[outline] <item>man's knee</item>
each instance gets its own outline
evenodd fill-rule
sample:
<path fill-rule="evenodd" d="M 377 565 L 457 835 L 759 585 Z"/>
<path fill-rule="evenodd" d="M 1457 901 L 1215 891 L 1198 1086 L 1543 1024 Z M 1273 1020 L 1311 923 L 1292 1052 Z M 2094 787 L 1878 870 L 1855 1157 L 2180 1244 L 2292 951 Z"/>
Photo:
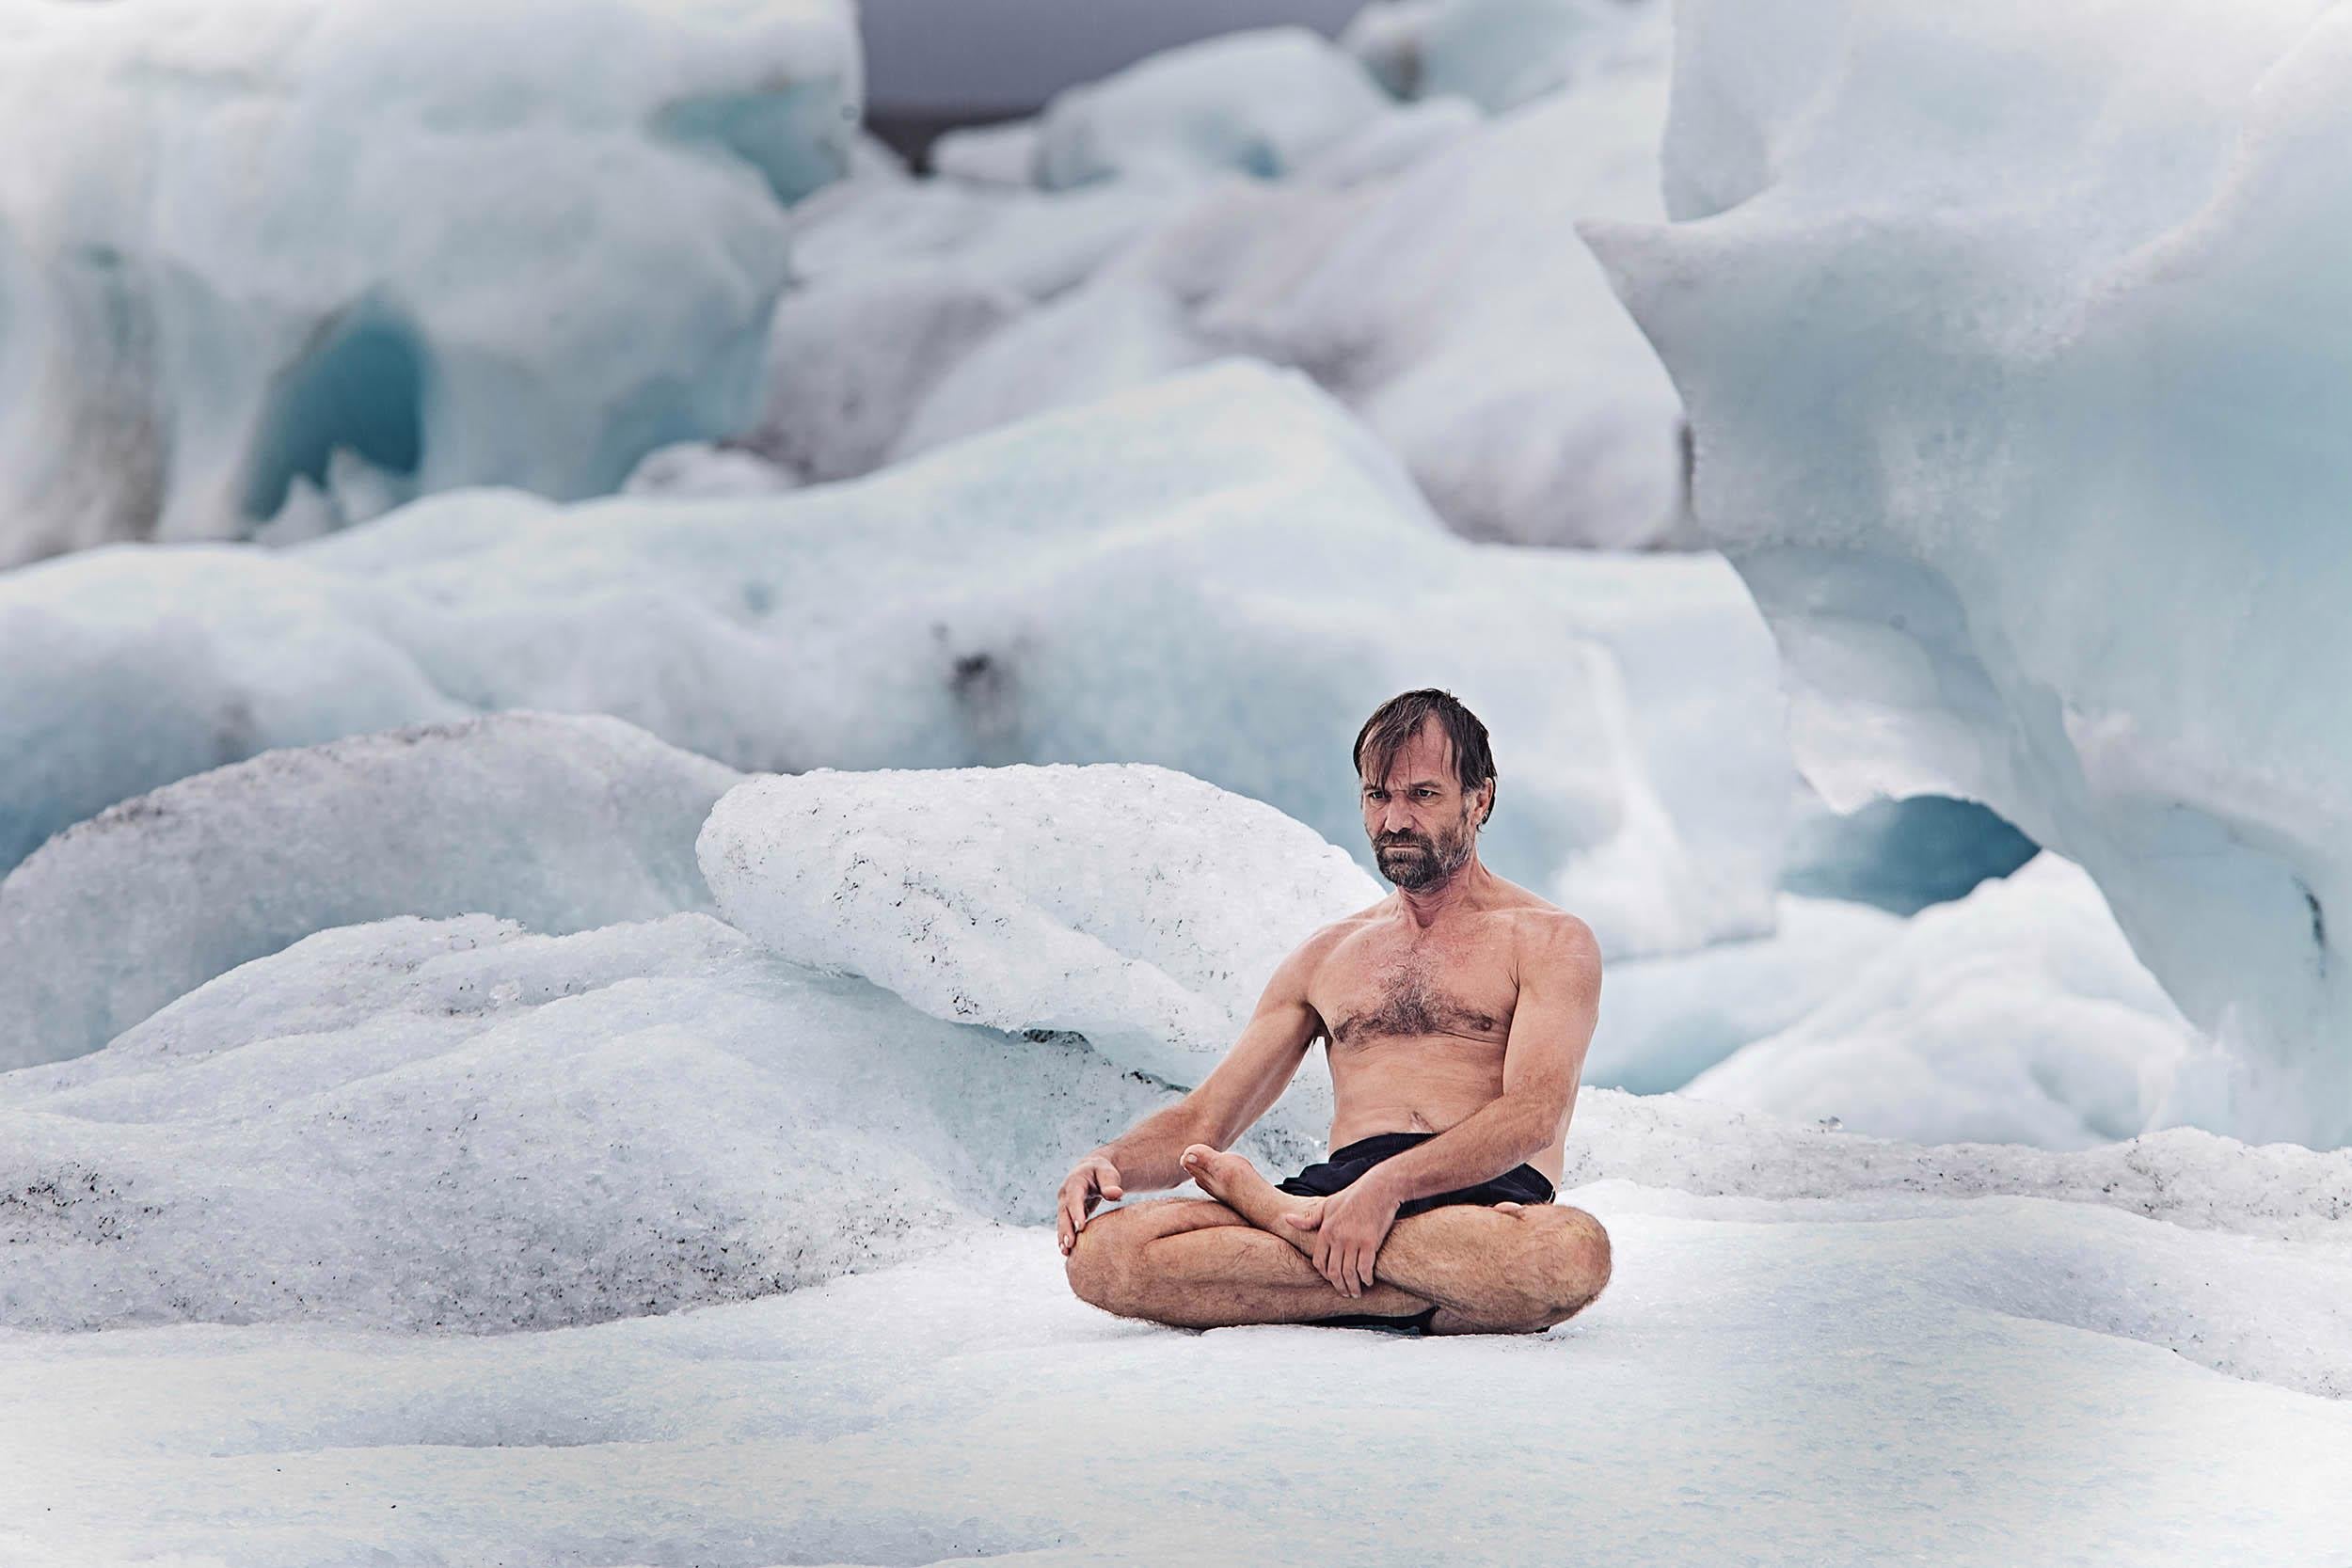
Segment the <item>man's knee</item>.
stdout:
<path fill-rule="evenodd" d="M 1536 1289 L 1539 1327 L 1549 1327 L 1576 1314 L 1599 1294 L 1612 1274 L 1612 1249 L 1607 1231 L 1592 1214 L 1573 1207 L 1556 1206 L 1544 1213 L 1549 1233 L 1537 1248 L 1531 1281 Z"/>
<path fill-rule="evenodd" d="M 1136 1294 L 1137 1249 L 1107 1213 L 1091 1221 L 1078 1232 L 1073 1248 L 1066 1259 L 1066 1275 L 1074 1293 L 1091 1305 L 1120 1315 L 1133 1315 Z"/>

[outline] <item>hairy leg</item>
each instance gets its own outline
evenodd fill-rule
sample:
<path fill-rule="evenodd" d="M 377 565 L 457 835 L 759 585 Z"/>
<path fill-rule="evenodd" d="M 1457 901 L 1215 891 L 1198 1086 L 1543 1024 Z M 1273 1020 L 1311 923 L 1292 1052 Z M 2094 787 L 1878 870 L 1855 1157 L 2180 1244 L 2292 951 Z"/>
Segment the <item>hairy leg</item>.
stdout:
<path fill-rule="evenodd" d="M 1607 1233 L 1589 1213 L 1566 1205 L 1451 1205 L 1399 1219 L 1380 1249 L 1375 1267 L 1376 1286 L 1394 1286 L 1440 1308 L 1428 1326 L 1431 1333 L 1540 1331 L 1570 1317 L 1600 1292 L 1611 1272 Z M 1267 1181 L 1243 1155 L 1195 1144 L 1182 1158 L 1199 1184 L 1254 1227 L 1283 1241 L 1304 1259 L 1311 1257 L 1314 1232 L 1287 1224 L 1284 1215 L 1310 1213 L 1324 1200 L 1283 1193 Z"/>
<path fill-rule="evenodd" d="M 1099 1213 L 1085 1226 L 1065 1263 L 1073 1289 L 1081 1298 L 1116 1314 L 1200 1329 L 1247 1323 L 1302 1323 L 1361 1315 L 1409 1318 L 1434 1304 L 1393 1285 L 1377 1284 L 1359 1297 L 1346 1297 L 1324 1278 L 1297 1250 L 1257 1227 L 1237 1212 L 1217 1201 L 1170 1198 L 1135 1202 Z"/>

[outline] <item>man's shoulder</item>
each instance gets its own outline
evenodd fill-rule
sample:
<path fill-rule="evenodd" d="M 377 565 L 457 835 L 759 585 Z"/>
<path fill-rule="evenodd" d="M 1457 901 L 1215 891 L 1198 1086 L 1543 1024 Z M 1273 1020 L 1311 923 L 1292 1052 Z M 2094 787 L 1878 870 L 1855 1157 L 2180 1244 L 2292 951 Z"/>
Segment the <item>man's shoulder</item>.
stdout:
<path fill-rule="evenodd" d="M 1598 941 L 1587 923 L 1573 913 L 1538 900 L 1538 906 L 1509 911 L 1515 948 L 1523 975 L 1531 972 L 1554 970 L 1597 975 L 1602 965 Z"/>

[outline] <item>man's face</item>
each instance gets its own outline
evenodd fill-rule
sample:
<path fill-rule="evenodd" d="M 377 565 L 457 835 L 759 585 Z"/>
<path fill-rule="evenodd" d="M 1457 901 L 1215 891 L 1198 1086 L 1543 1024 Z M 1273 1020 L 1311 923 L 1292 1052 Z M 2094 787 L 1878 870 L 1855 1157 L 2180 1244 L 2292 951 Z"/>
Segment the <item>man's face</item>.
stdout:
<path fill-rule="evenodd" d="M 1360 795 L 1366 831 L 1382 875 L 1406 892 L 1435 886 L 1460 869 L 1470 859 L 1487 795 L 1485 787 L 1467 798 L 1459 786 L 1449 743 L 1437 721 L 1431 718 L 1392 760 L 1384 779 L 1362 781 Z"/>

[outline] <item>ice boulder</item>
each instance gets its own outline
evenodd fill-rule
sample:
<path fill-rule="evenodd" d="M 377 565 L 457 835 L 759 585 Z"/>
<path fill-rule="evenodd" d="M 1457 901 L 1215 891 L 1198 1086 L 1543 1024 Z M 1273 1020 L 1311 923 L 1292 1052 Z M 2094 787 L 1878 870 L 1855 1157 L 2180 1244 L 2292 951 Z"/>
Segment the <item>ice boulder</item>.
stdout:
<path fill-rule="evenodd" d="M 2250 1136 L 2352 1140 L 2351 923 L 2352 708 L 2333 673 L 2352 659 L 2343 433 L 2352 417 L 2352 327 L 2344 308 L 2352 176 L 2337 150 L 2352 134 L 2352 13 L 2308 0 L 2183 4 L 2142 18 L 2109 8 L 1693 0 L 1684 4 L 1665 166 L 1672 225 L 1594 228 L 1591 235 L 1680 387 L 1696 428 L 1698 526 L 1736 562 L 1776 627 L 1798 692 L 1791 721 L 1806 773 L 1836 807 L 1919 792 L 1979 800 L 2093 875 L 2136 949 L 2192 1021 L 2238 1052 L 2222 1125 Z"/>
<path fill-rule="evenodd" d="M 0 81 L 14 142 L 42 147 L 0 176 L 0 564 L 117 539 L 245 536 L 285 511 L 289 533 L 318 532 L 414 493 L 497 481 L 567 499 L 610 491 L 653 447 L 739 428 L 754 409 L 761 327 L 784 278 L 784 206 L 852 166 L 862 71 L 849 0 L 587 0 L 556 12 L 518 0 L 151 0 L 90 6 L 37 2 L 10 6 Z"/>
<path fill-rule="evenodd" d="M 853 483 L 732 500 L 625 497 L 567 508 L 503 490 L 450 492 L 303 547 L 116 548 L 0 576 L 0 668 L 30 673 L 0 686 L 0 747 L 35 764 L 0 775 L 0 842 L 17 854 L 113 801 L 266 748 L 509 707 L 611 714 L 727 766 L 760 771 L 1120 761 L 1157 763 L 1271 804 L 1368 863 L 1349 751 L 1365 715 L 1396 691 L 1435 684 L 1456 691 L 1492 728 L 1502 781 L 1485 851 L 1497 870 L 1585 916 L 1614 953 L 1673 950 L 1769 930 L 1791 777 L 1769 636 L 1731 570 L 1712 556 L 1626 556 L 1470 545 L 1439 526 L 1379 443 L 1303 376 L 1230 361 L 1004 430 Z"/>
<path fill-rule="evenodd" d="M 77 1330 L 129 1323 L 280 1321 L 485 1332 L 586 1323 L 773 1293 L 913 1252 L 995 1219 L 1042 1225 L 1072 1162 L 1171 1097 L 1081 1045 L 937 1022 L 861 980 L 819 975 L 779 959 L 716 920 L 694 913 L 562 937 L 537 936 L 484 914 L 438 922 L 405 918 L 322 932 L 209 982 L 90 1056 L 0 1076 L 0 1324 Z M 1301 1149 L 1254 1141 L 1259 1159 L 1297 1161 Z"/>
<path fill-rule="evenodd" d="M 1031 166 L 1040 184 L 1058 188 L 1162 167 L 1231 170 L 1263 178 L 1279 177 L 1387 110 L 1387 101 L 1357 61 L 1306 28 L 1279 27 L 1230 34 L 1167 50 L 1101 81 L 1063 90 L 1041 115 Z"/>
<path fill-rule="evenodd" d="M 2086 873 L 2045 850 L 2011 877 L 1988 880 L 1962 900 L 1931 907 L 1903 925 L 1897 940 L 1848 972 L 1841 986 L 1798 1022 L 1698 1075 L 1682 1093 L 1794 1117 L 1827 1117 L 1855 1130 L 1921 1143 L 2014 1141 L 2050 1148 L 2079 1148 L 2184 1122 L 2215 1125 L 2227 1110 L 2212 1101 L 2220 1064 L 2129 948 Z"/>
<path fill-rule="evenodd" d="M 152 790 L 61 832 L 0 882 L 0 1069 L 82 1055 L 210 978 L 317 931 L 393 915 L 502 914 L 541 931 L 565 932 L 710 907 L 693 855 L 694 837 L 713 802 L 741 776 L 611 719 L 513 712 L 264 753 Z"/>
<path fill-rule="evenodd" d="M 750 781 L 720 800 L 698 841 L 703 872 L 726 920 L 791 960 L 867 978 L 934 1017 L 1009 1029 L 1077 1032 L 1110 1059 L 1184 1087 L 1199 1084 L 1230 1048 L 1280 959 L 1319 927 L 1379 900 L 1387 891 L 1344 852 L 1273 808 L 1162 768 L 1134 765 L 1063 766 L 811 774 Z M 1330 1117 L 1327 1093 L 1310 1121 L 1318 1136 Z M 1327 1087 L 1320 1069 L 1299 1079 L 1302 1091 Z"/>

